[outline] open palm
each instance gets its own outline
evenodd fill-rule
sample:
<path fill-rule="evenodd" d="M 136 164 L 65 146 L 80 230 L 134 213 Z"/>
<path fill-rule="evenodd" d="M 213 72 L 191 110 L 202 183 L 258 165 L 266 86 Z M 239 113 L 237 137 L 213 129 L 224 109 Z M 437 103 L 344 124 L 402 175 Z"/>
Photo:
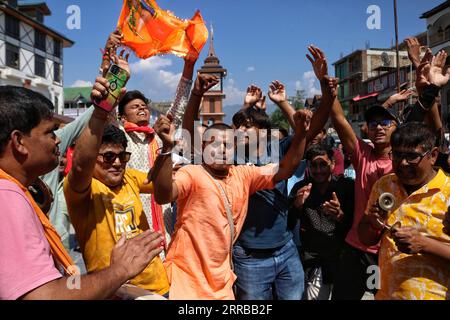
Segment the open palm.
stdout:
<path fill-rule="evenodd" d="M 314 72 L 319 81 L 323 81 L 324 77 L 328 74 L 328 67 L 325 55 L 320 49 L 314 46 L 310 46 L 307 50 L 311 53 L 312 57 L 311 56 L 307 54 L 306 56 L 311 63 L 313 67 Z"/>

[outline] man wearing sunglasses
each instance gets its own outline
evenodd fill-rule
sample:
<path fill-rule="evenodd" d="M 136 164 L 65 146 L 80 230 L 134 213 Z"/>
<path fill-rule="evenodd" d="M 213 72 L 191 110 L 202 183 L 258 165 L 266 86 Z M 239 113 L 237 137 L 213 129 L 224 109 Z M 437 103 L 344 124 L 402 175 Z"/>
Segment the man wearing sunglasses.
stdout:
<path fill-rule="evenodd" d="M 70 217 L 76 232 L 88 273 L 109 267 L 111 250 L 122 237 L 129 239 L 137 237 L 150 230 L 139 194 L 148 194 L 154 191 L 151 184 L 146 183 L 148 173 L 126 168 L 127 164 L 130 160 L 131 153 L 126 151 L 127 147 L 127 137 L 122 130 L 112 125 L 107 125 L 108 113 L 97 107 L 94 112 L 86 128 L 79 139 L 75 148 L 72 168 L 64 184 L 64 191 Z M 169 285 L 166 273 L 160 257 L 156 256 L 139 275 L 130 280 L 131 284 L 152 292 L 162 295 L 168 293 Z M 108 94 L 108 82 L 103 78 L 97 78 L 92 92 L 93 100 L 97 102 L 103 100 Z M 160 233 L 162 244 L 164 239 Z"/>
<path fill-rule="evenodd" d="M 444 218 L 449 204 L 450 192 L 450 178 L 441 170 L 437 171 L 433 169 L 438 155 L 438 149 L 435 145 L 436 137 L 424 123 L 412 122 L 400 126 L 393 134 L 391 139 L 392 149 L 391 155 L 394 173 L 381 178 L 373 187 L 366 212 L 359 225 L 358 232 L 361 241 L 368 246 L 381 242 L 379 254 L 379 263 L 381 276 L 380 287 L 375 299 L 448 300 L 448 291 L 450 287 L 450 237 L 444 233 Z M 378 202 L 379 196 L 387 191 L 396 197 L 394 206 L 389 212 L 379 209 Z"/>
<path fill-rule="evenodd" d="M 337 98 L 331 113 L 332 121 L 345 150 L 352 155 L 351 161 L 356 173 L 355 186 L 355 200 L 353 225 L 346 238 L 347 245 L 344 247 L 333 289 L 332 298 L 338 300 L 360 300 L 367 290 L 367 268 L 372 265 L 377 265 L 378 245 L 369 246 L 363 244 L 360 240 L 357 233 L 357 227 L 366 207 L 373 184 L 384 175 L 392 172 L 392 163 L 389 156 L 391 150 L 390 139 L 391 135 L 399 124 L 399 119 L 392 109 L 387 109 L 382 106 L 374 105 L 365 112 L 365 118 L 368 129 L 368 137 L 373 144 L 369 144 L 358 138 L 345 117 L 343 110 Z"/>

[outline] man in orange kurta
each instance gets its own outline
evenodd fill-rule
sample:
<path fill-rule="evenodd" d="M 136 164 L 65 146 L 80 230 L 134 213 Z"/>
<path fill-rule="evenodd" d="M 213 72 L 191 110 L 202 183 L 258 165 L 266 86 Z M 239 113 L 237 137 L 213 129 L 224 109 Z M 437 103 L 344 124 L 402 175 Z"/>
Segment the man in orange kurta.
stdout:
<path fill-rule="evenodd" d="M 298 166 L 303 156 L 306 135 L 311 117 L 311 111 L 301 110 L 295 114 L 296 130 L 290 149 L 279 165 L 271 164 L 264 167 L 231 165 L 234 151 L 232 143 L 234 136 L 233 130 L 225 124 L 216 124 L 207 129 L 204 134 L 204 164 L 187 166 L 179 170 L 172 182 L 172 164 L 170 153 L 174 145 L 173 138 L 174 127 L 166 116 L 160 117 L 154 127 L 163 142 L 162 152 L 158 157 L 153 176 L 156 202 L 167 203 L 178 200 L 178 210 L 175 230 L 165 263 L 170 283 L 170 299 L 234 299 L 232 287 L 236 278 L 231 265 L 231 244 L 237 239 L 245 219 L 250 195 L 259 190 L 273 188 L 278 181 L 288 179 Z M 225 203 L 229 203 L 233 222 L 234 236 L 232 240 Z"/>

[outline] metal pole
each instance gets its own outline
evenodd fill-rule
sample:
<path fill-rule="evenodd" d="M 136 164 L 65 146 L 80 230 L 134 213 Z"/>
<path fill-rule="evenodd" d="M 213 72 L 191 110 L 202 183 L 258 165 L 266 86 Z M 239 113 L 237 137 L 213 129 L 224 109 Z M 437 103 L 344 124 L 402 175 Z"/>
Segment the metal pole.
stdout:
<path fill-rule="evenodd" d="M 400 90 L 400 60 L 399 56 L 398 37 L 398 26 L 397 7 L 397 0 L 394 0 L 394 11 L 395 27 L 395 31 L 396 51 L 396 56 L 397 66 L 396 75 L 397 91 L 399 94 Z"/>

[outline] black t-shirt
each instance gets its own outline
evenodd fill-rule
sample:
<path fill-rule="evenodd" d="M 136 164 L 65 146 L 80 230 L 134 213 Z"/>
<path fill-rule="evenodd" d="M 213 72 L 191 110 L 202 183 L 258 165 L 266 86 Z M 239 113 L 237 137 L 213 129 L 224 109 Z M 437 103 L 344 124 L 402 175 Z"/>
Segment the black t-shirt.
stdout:
<path fill-rule="evenodd" d="M 290 195 L 290 199 L 292 204 L 289 215 L 291 217 L 300 219 L 300 238 L 303 257 L 307 259 L 316 260 L 320 266 L 320 261 L 325 261 L 336 260 L 345 241 L 345 238 L 352 225 L 354 208 L 354 180 L 347 178 L 333 176 L 325 193 L 321 194 L 312 181 L 308 179 L 298 182 L 293 188 Z M 339 201 L 344 214 L 343 220 L 339 222 L 333 217 L 327 214 L 322 207 L 323 203 L 332 199 L 332 192 L 335 192 Z M 300 213 L 293 205 L 293 201 L 298 190 L 310 183 L 313 184 L 310 195 L 307 199 Z"/>

